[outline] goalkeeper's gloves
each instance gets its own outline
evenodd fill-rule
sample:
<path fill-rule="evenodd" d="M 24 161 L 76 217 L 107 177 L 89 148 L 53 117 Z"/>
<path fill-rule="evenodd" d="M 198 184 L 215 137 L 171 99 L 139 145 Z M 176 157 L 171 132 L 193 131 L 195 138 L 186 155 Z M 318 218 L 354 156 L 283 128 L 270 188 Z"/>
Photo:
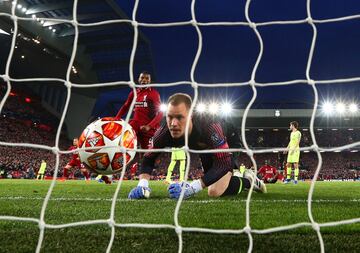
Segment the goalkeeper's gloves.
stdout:
<path fill-rule="evenodd" d="M 134 188 L 133 188 L 130 192 L 128 196 L 129 199 L 142 199 L 149 198 L 151 190 L 149 187 L 138 186 Z"/>
<path fill-rule="evenodd" d="M 137 187 L 133 188 L 130 192 L 128 196 L 129 199 L 140 199 L 149 198 L 151 191 L 151 190 L 149 187 L 149 181 L 146 179 L 140 179 L 140 180 Z"/>
<path fill-rule="evenodd" d="M 194 195 L 198 192 L 202 190 L 201 180 L 196 180 L 191 183 L 186 182 L 176 183 L 170 184 L 169 188 L 168 189 L 170 197 L 170 198 L 179 199 L 182 189 L 183 185 L 184 187 L 184 199 L 187 199 Z"/>

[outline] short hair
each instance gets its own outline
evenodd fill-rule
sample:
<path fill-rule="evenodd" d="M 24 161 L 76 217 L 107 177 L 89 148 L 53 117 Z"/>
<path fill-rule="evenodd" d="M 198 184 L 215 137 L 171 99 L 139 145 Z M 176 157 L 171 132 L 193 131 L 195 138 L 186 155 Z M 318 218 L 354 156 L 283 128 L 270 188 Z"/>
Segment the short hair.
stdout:
<path fill-rule="evenodd" d="M 146 71 L 147 70 L 143 70 L 140 74 L 147 75 L 151 76 L 150 72 Z"/>
<path fill-rule="evenodd" d="M 183 93 L 176 93 L 171 96 L 170 96 L 168 100 L 168 104 L 175 105 L 175 106 L 180 104 L 183 103 L 184 103 L 187 109 L 189 110 L 191 106 L 192 102 L 192 101 L 191 97 L 187 94 Z"/>
<path fill-rule="evenodd" d="M 290 121 L 290 125 L 293 125 L 297 130 L 299 126 L 299 123 L 296 121 L 292 121 L 291 123 Z"/>

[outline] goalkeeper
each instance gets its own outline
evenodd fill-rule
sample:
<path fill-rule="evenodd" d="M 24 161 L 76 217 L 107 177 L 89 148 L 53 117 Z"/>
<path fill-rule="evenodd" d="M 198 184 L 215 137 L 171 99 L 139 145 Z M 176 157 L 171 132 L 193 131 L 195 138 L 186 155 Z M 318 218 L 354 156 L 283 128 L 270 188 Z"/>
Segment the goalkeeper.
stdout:
<path fill-rule="evenodd" d="M 190 183 L 185 181 L 171 184 L 168 189 L 170 198 L 178 199 L 184 187 L 184 198 L 189 198 L 207 187 L 209 197 L 217 197 L 231 195 L 236 195 L 244 190 L 249 189 L 253 180 L 255 181 L 254 186 L 256 191 L 261 192 L 266 192 L 266 187 L 264 183 L 258 179 L 252 171 L 246 170 L 244 177 L 233 176 L 233 171 L 235 165 L 231 152 L 220 152 L 218 153 L 202 153 L 200 157 L 204 171 L 203 177 Z M 185 143 L 185 131 L 187 118 L 190 117 L 189 113 L 192 101 L 189 95 L 181 93 L 177 93 L 168 98 L 168 106 L 166 116 L 166 124 L 158 129 L 153 138 L 152 146 L 157 149 L 167 147 L 182 147 Z M 228 149 L 229 147 L 221 125 L 214 119 L 194 114 L 191 118 L 189 126 L 189 148 L 198 150 L 213 149 Z M 128 197 L 131 199 L 138 199 L 148 197 L 150 192 L 149 184 L 150 176 L 154 167 L 155 161 L 159 153 L 157 152 L 149 152 L 144 155 L 140 172 L 138 186 L 131 190 Z"/>

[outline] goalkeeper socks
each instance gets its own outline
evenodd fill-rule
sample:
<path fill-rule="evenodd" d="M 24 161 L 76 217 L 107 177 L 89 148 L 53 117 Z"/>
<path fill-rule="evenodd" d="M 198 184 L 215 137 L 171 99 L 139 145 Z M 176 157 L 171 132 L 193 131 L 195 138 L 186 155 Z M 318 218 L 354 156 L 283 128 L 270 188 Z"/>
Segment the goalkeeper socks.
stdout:
<path fill-rule="evenodd" d="M 250 181 L 246 178 L 239 177 L 235 176 L 230 177 L 230 181 L 228 187 L 225 191 L 221 196 L 225 196 L 236 195 L 243 191 L 241 190 L 248 189 L 249 189 L 251 185 Z"/>
<path fill-rule="evenodd" d="M 297 182 L 299 173 L 299 168 L 295 168 L 294 171 L 294 180 L 296 180 Z"/>
<path fill-rule="evenodd" d="M 291 167 L 287 167 L 287 179 L 288 181 L 291 177 L 291 173 L 292 169 Z"/>

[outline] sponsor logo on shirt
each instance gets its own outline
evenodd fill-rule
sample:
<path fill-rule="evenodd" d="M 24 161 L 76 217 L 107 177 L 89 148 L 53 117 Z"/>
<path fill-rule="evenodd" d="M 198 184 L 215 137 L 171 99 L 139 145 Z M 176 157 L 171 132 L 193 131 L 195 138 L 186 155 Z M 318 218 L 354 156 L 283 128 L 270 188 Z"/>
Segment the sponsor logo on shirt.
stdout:
<path fill-rule="evenodd" d="M 140 102 L 136 102 L 135 105 L 136 108 L 140 107 L 143 108 L 148 107 L 148 103 L 145 101 L 138 101 Z"/>
<path fill-rule="evenodd" d="M 223 145 L 225 143 L 225 139 L 220 137 L 217 133 L 212 133 L 211 138 L 210 136 L 212 143 L 213 141 L 214 146 L 217 147 Z"/>

